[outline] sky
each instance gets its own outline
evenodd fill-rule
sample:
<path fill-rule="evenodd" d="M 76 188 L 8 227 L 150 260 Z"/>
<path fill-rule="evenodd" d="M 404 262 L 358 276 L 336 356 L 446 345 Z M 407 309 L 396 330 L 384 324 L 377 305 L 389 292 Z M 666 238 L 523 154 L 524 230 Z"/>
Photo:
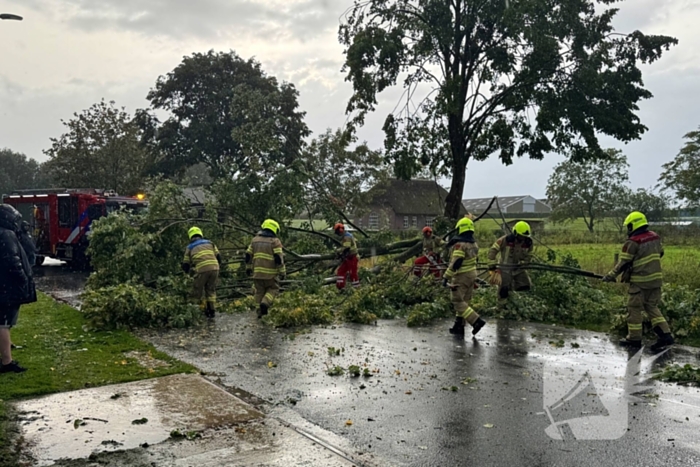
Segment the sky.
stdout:
<path fill-rule="evenodd" d="M 353 0 L 0 0 L 0 13 L 14 13 L 24 17 L 24 22 L 0 21 L 0 148 L 6 147 L 41 161 L 47 159 L 42 151 L 50 146 L 50 139 L 63 133 L 62 121 L 104 98 L 131 111 L 148 106 L 145 97 L 160 75 L 168 73 L 187 55 L 197 52 L 234 50 L 243 58 L 256 57 L 267 73 L 295 84 L 300 93 L 300 107 L 307 112 L 307 123 L 315 135 L 346 123 L 345 106 L 352 90 L 342 74 L 343 53 L 337 38 L 338 22 Z M 638 29 L 648 34 L 665 34 L 677 37 L 681 43 L 653 65 L 643 67 L 645 84 L 655 97 L 641 103 L 640 117 L 649 130 L 641 139 L 626 145 L 603 137 L 603 145 L 622 149 L 629 158 L 631 187 L 650 187 L 656 184 L 663 163 L 673 159 L 683 144 L 683 135 L 700 126 L 700 47 L 700 0 L 627 0 L 616 5 L 621 10 L 614 24 L 619 32 L 631 32 Z M 520 159 L 507 168 L 494 159 L 469 164 L 464 198 L 518 195 L 544 196 L 550 172 L 562 157 L 554 154 L 543 161 Z M 382 124 L 386 114 L 393 109 L 402 90 L 396 89 L 383 95 L 377 112 L 369 117 L 359 135 L 375 149 L 383 148 Z"/>

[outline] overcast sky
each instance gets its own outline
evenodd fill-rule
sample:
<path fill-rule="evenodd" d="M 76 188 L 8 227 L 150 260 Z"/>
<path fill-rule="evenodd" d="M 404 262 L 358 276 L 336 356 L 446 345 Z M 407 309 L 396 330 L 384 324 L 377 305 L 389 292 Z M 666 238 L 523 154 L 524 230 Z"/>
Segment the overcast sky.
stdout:
<path fill-rule="evenodd" d="M 0 12 L 23 15 L 24 22 L 0 21 L 0 145 L 44 161 L 42 150 L 50 146 L 49 137 L 57 137 L 64 131 L 60 122 L 105 97 L 130 111 L 148 106 L 145 97 L 159 75 L 169 72 L 187 55 L 197 52 L 234 50 L 244 58 L 255 56 L 268 73 L 295 84 L 300 92 L 300 105 L 307 113 L 307 123 L 315 134 L 341 126 L 346 120 L 344 109 L 351 90 L 342 73 L 342 49 L 337 40 L 338 19 L 353 2 L 349 0 L 0 0 Z M 655 185 L 662 164 L 675 156 L 682 144 L 682 136 L 700 124 L 700 0 L 625 0 L 615 24 L 620 32 L 640 31 L 677 36 L 681 43 L 654 65 L 643 68 L 646 85 L 656 97 L 642 104 L 640 116 L 649 129 L 642 139 L 625 146 L 607 139 L 604 144 L 622 148 L 631 162 L 631 182 L 635 188 Z M 543 161 L 518 160 L 513 166 L 503 167 L 495 159 L 469 165 L 465 197 L 530 194 L 543 197 L 547 178 L 560 157 L 553 156 Z M 386 95 L 379 112 L 369 119 L 360 136 L 376 148 L 382 148 L 382 119 L 394 106 L 400 91 Z"/>

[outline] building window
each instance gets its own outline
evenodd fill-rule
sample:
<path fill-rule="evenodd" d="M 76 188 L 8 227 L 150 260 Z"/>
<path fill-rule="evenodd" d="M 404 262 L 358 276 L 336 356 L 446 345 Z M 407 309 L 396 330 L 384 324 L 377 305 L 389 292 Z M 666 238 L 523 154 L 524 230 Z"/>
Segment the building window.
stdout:
<path fill-rule="evenodd" d="M 409 227 L 409 218 L 408 216 L 404 216 L 403 223 L 403 229 L 408 229 Z"/>
<path fill-rule="evenodd" d="M 418 225 L 418 221 L 417 216 L 413 216 L 412 221 L 412 226 L 414 229 L 417 228 Z"/>
<path fill-rule="evenodd" d="M 425 225 L 432 228 L 434 225 L 434 219 L 426 219 Z"/>
<path fill-rule="evenodd" d="M 369 218 L 369 224 L 368 226 L 370 230 L 379 230 L 379 218 L 378 214 L 374 213 L 370 213 Z"/>
<path fill-rule="evenodd" d="M 358 220 L 357 218 L 357 226 L 360 228 L 362 228 L 363 224 L 363 218 L 359 218 Z"/>

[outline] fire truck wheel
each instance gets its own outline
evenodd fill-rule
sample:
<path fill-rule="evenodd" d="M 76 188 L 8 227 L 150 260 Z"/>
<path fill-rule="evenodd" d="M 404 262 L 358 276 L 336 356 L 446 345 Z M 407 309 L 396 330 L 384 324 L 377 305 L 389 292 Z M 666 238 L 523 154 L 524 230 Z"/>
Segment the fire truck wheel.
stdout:
<path fill-rule="evenodd" d="M 45 256 L 41 255 L 37 255 L 36 257 L 35 266 L 39 267 L 43 265 L 45 261 Z"/>

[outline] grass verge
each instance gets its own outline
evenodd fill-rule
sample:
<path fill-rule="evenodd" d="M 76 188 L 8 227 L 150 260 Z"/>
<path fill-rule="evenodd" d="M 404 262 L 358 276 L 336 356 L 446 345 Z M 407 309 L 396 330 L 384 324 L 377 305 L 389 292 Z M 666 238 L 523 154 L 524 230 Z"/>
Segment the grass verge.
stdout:
<path fill-rule="evenodd" d="M 23 347 L 14 351 L 13 357 L 29 370 L 23 374 L 0 374 L 0 467 L 19 465 L 8 438 L 14 422 L 6 404 L 7 401 L 45 394 L 127 382 L 181 373 L 194 372 L 196 368 L 172 358 L 137 338 L 128 331 L 95 332 L 87 330 L 86 322 L 82 313 L 69 306 L 59 303 L 40 293 L 38 302 L 21 308 L 17 327 L 12 330 L 13 343 Z M 157 361 L 160 365 L 147 365 Z"/>

